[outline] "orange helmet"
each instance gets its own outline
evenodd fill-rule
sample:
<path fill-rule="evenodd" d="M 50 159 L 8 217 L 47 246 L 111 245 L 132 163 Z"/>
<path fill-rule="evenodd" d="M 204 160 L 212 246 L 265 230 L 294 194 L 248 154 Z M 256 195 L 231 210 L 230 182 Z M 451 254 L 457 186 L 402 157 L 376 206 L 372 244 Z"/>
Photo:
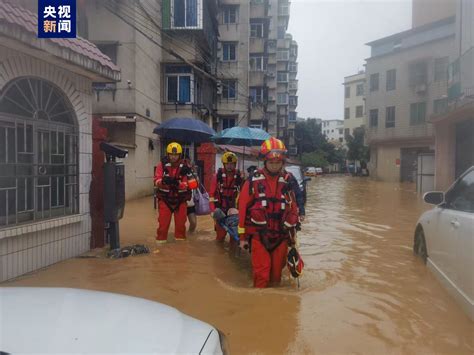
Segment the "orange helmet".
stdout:
<path fill-rule="evenodd" d="M 272 160 L 276 159 L 279 160 L 283 160 L 286 158 L 287 150 L 283 142 L 276 138 L 272 137 L 267 140 L 261 145 L 260 152 L 260 156 L 265 160 Z"/>

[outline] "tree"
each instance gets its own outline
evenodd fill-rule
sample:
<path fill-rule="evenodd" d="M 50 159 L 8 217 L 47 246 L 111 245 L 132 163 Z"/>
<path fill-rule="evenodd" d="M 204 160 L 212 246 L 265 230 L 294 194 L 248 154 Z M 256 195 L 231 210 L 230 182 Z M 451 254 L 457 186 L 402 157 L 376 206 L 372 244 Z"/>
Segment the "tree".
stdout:
<path fill-rule="evenodd" d="M 299 154 L 314 152 L 318 150 L 322 150 L 327 141 L 326 137 L 322 133 L 321 129 L 321 125 L 317 123 L 316 119 L 310 119 L 296 123 L 295 132 L 295 138 Z"/>
<path fill-rule="evenodd" d="M 361 165 L 366 164 L 369 159 L 369 148 L 364 145 L 364 141 L 365 131 L 363 127 L 359 127 L 353 130 L 353 136 L 351 135 L 346 136 L 346 142 L 348 149 L 347 155 L 347 159 L 353 161 L 360 161 Z"/>
<path fill-rule="evenodd" d="M 315 167 L 319 167 L 323 168 L 329 165 L 329 163 L 326 158 L 327 154 L 323 151 L 321 150 L 302 154 L 301 159 L 303 166 L 308 167 L 310 166 Z"/>

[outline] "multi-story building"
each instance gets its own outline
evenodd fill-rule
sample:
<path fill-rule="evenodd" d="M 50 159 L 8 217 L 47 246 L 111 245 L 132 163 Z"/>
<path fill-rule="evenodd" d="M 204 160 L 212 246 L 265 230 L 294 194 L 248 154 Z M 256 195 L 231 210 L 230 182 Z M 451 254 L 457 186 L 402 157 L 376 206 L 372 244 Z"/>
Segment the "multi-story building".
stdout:
<path fill-rule="evenodd" d="M 296 146 L 294 140 L 294 122 L 296 121 L 297 91 L 296 72 L 297 44 L 287 32 L 289 17 L 289 0 L 255 0 L 249 1 L 221 0 L 218 17 L 219 27 L 219 59 L 217 74 L 220 80 L 218 92 L 217 117 L 214 123 L 214 129 L 219 130 L 237 125 L 263 128 L 273 135 L 282 138 L 288 146 L 291 154 L 296 154 Z"/>
<path fill-rule="evenodd" d="M 337 146 L 342 146 L 344 143 L 344 120 L 331 119 L 333 120 L 322 120 L 322 132 L 330 142 Z"/>
<path fill-rule="evenodd" d="M 448 89 L 438 110 L 431 117 L 435 130 L 435 148 L 436 152 L 435 171 L 435 189 L 440 190 L 445 190 L 468 168 L 474 165 L 474 3 L 470 0 L 457 0 L 455 47 L 454 53 L 450 57 L 450 64 L 448 72 Z"/>
<path fill-rule="evenodd" d="M 161 64 L 161 79 L 162 87 L 161 104 L 162 121 L 177 117 L 185 117 L 199 119 L 212 126 L 216 118 L 218 81 L 217 76 L 218 25 L 217 18 L 219 13 L 217 0 L 163 0 L 161 9 L 162 23 L 162 44 L 164 48 Z M 229 82 L 224 85 L 223 91 L 229 96 L 238 92 L 235 82 Z M 237 55 L 237 48 L 232 41 L 233 46 L 226 46 L 226 55 L 229 59 Z M 189 149 L 190 159 L 196 161 L 194 149 Z M 164 140 L 162 144 L 168 144 Z"/>
<path fill-rule="evenodd" d="M 344 136 L 353 135 L 355 128 L 365 126 L 365 88 L 366 78 L 364 70 L 358 73 L 344 78 Z"/>
<path fill-rule="evenodd" d="M 162 56 L 161 41 L 157 35 L 161 32 L 158 26 L 160 18 L 160 0 L 151 0 L 138 3 L 133 2 L 119 1 L 113 3 L 95 0 L 78 3 L 78 27 L 79 35 L 90 40 L 117 65 L 122 69 L 122 81 L 115 83 L 95 83 L 93 87 L 95 96 L 92 105 L 94 116 L 107 131 L 107 140 L 129 151 L 125 166 L 126 199 L 149 195 L 153 188 L 153 168 L 159 160 L 160 148 L 152 131 L 162 118 L 161 105 L 160 64 Z M 153 36 L 155 40 L 150 40 L 149 36 Z"/>
<path fill-rule="evenodd" d="M 367 59 L 366 72 L 367 83 L 366 102 L 366 113 L 367 121 L 366 138 L 370 148 L 370 173 L 376 178 L 388 181 L 402 181 L 415 182 L 418 155 L 434 152 L 434 134 L 432 125 L 429 121 L 430 114 L 442 111 L 446 103 L 447 71 L 450 57 L 454 52 L 455 18 L 450 17 L 439 21 L 425 25 L 368 43 L 371 48 L 371 56 Z"/>

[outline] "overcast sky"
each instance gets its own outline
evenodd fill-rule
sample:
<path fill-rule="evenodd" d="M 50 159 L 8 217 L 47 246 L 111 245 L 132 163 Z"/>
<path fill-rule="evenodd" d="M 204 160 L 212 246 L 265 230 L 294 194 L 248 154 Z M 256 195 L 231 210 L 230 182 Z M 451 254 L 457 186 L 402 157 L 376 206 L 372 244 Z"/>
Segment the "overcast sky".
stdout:
<path fill-rule="evenodd" d="M 351 75 L 364 68 L 365 59 L 370 56 L 370 48 L 365 43 L 411 28 L 411 0 L 291 0 L 289 31 L 299 45 L 298 61 L 299 99 L 297 112 L 299 117 L 319 117 L 325 119 L 343 119 L 343 110 L 344 93 L 342 84 L 345 76 Z"/>

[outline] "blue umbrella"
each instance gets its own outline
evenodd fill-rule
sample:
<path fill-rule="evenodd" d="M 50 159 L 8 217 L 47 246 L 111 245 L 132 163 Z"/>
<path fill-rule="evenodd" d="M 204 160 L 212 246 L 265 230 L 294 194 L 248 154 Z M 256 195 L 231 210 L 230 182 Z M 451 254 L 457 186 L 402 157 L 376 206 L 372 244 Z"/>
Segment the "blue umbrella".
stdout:
<path fill-rule="evenodd" d="M 198 119 L 190 118 L 174 118 L 164 122 L 156 127 L 153 131 L 154 133 L 160 135 L 163 139 L 176 140 L 182 142 L 189 142 L 200 143 L 208 141 L 216 132 L 204 122 Z"/>
<path fill-rule="evenodd" d="M 212 141 L 217 144 L 226 144 L 240 146 L 254 146 L 262 144 L 263 142 L 271 137 L 267 132 L 261 129 L 256 128 L 242 127 L 233 127 L 224 130 L 218 133 L 211 137 Z"/>

